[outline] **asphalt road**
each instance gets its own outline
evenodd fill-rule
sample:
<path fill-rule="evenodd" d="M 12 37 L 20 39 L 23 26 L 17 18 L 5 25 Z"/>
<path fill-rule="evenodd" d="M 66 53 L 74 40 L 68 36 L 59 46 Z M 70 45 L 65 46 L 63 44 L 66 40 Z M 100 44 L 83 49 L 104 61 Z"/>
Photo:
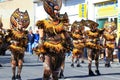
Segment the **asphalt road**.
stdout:
<path fill-rule="evenodd" d="M 102 60 L 100 61 L 100 65 L 99 69 L 101 73 L 101 75 L 99 76 L 88 76 L 88 67 L 87 60 L 85 60 L 85 63 L 81 63 L 81 67 L 76 67 L 76 64 L 74 68 L 70 66 L 71 64 L 71 59 L 70 57 L 66 57 L 65 67 L 64 76 L 65 74 L 65 79 L 58 79 L 61 80 L 120 80 L 120 64 L 119 64 L 116 62 L 112 63 L 110 68 L 108 68 L 104 67 L 104 61 Z M 43 65 L 42 62 L 39 61 L 36 55 L 31 55 L 27 53 L 24 58 L 24 63 L 21 76 L 22 78 L 22 80 L 42 80 L 43 69 Z M 11 52 L 7 51 L 5 56 L 0 56 L 0 62 L 3 66 L 4 67 L 0 67 L 0 80 L 11 80 L 12 72 L 10 64 L 10 53 Z M 95 69 L 94 60 L 92 66 L 93 71 L 95 71 Z"/>

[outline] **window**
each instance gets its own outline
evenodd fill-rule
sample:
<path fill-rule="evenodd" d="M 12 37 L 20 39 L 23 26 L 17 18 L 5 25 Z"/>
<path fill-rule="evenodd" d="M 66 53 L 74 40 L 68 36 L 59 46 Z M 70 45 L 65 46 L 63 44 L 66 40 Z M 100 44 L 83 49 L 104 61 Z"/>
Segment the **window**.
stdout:
<path fill-rule="evenodd" d="M 12 0 L 0 0 L 0 2 L 10 1 Z"/>
<path fill-rule="evenodd" d="M 4 0 L 0 0 L 0 2 L 4 2 Z"/>

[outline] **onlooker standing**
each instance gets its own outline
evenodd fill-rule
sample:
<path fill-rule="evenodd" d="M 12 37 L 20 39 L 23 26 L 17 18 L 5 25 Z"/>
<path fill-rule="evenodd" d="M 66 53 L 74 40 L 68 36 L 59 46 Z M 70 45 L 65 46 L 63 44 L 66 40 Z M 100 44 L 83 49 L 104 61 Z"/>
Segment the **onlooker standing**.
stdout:
<path fill-rule="evenodd" d="M 34 42 L 34 35 L 32 30 L 29 30 L 28 37 L 28 44 L 27 51 L 31 54 L 33 54 L 32 45 Z"/>
<path fill-rule="evenodd" d="M 39 32 L 38 29 L 34 35 L 34 42 L 32 46 L 32 50 L 33 49 L 37 47 L 39 42 L 39 36 L 40 38 L 39 33 Z"/>
<path fill-rule="evenodd" d="M 120 64 L 120 39 L 119 37 L 118 44 L 118 58 Z"/>

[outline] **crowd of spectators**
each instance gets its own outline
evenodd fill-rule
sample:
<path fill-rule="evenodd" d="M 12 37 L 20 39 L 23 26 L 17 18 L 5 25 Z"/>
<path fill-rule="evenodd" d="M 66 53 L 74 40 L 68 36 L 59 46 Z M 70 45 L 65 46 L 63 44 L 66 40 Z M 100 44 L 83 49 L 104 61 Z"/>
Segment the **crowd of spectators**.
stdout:
<path fill-rule="evenodd" d="M 27 51 L 29 54 L 33 54 L 33 50 L 36 46 L 37 48 L 37 46 L 39 42 L 39 31 L 37 29 L 35 33 L 34 34 L 32 30 L 29 30 L 28 37 L 28 42 Z"/>

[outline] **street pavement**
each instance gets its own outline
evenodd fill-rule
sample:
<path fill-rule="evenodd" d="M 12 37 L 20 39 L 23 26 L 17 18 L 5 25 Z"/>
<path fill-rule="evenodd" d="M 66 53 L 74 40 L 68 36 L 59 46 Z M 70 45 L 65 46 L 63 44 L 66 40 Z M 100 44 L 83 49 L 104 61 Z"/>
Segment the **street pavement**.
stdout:
<path fill-rule="evenodd" d="M 85 63 L 81 63 L 81 67 L 76 67 L 76 63 L 74 68 L 70 66 L 71 64 L 71 57 L 66 57 L 65 67 L 64 76 L 65 74 L 65 79 L 58 79 L 61 80 L 120 80 L 120 64 L 116 62 L 114 62 L 112 63 L 110 68 L 108 68 L 104 67 L 104 61 L 102 60 L 100 60 L 100 65 L 99 69 L 101 73 L 101 75 L 99 76 L 88 76 L 88 67 L 87 60 L 85 60 Z M 39 61 L 37 56 L 36 55 L 32 55 L 28 53 L 26 53 L 24 59 L 24 63 L 21 75 L 22 79 L 23 80 L 42 80 L 43 70 L 43 65 L 41 61 Z M 6 51 L 6 55 L 4 56 L 0 56 L 0 62 L 3 66 L 4 67 L 0 67 L 0 80 L 11 80 L 12 72 L 12 70 L 10 64 L 10 54 L 12 54 L 8 51 Z M 95 71 L 95 69 L 94 60 L 92 66 L 93 71 Z"/>

